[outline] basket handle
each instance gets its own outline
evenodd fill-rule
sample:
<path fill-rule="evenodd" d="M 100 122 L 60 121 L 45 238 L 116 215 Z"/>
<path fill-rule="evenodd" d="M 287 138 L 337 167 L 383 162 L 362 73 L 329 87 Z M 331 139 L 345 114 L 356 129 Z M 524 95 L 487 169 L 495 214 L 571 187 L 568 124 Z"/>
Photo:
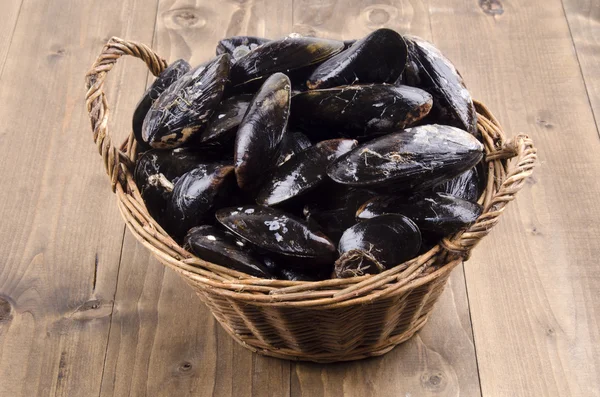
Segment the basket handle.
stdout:
<path fill-rule="evenodd" d="M 126 155 L 112 143 L 108 129 L 109 107 L 103 90 L 106 76 L 119 58 L 123 55 L 130 55 L 143 60 L 154 75 L 158 76 L 167 65 L 166 61 L 159 56 L 151 49 L 143 44 L 112 37 L 106 44 L 98 57 L 86 75 L 86 103 L 92 127 L 94 141 L 97 145 L 108 175 L 111 180 L 111 186 L 114 193 L 118 181 L 123 175 L 119 163 L 123 160 L 126 164 L 129 159 Z"/>
<path fill-rule="evenodd" d="M 471 251 L 483 237 L 485 237 L 498 222 L 500 216 L 508 203 L 512 201 L 525 184 L 527 179 L 532 173 L 537 161 L 537 150 L 534 146 L 532 140 L 526 135 L 520 134 L 507 142 L 499 149 L 487 154 L 486 161 L 492 161 L 500 158 L 515 157 L 511 162 L 505 178 L 497 191 L 486 206 L 483 213 L 474 224 L 455 240 L 444 238 L 441 243 L 442 247 L 448 252 L 458 256 L 462 256 L 465 260 L 469 258 Z"/>

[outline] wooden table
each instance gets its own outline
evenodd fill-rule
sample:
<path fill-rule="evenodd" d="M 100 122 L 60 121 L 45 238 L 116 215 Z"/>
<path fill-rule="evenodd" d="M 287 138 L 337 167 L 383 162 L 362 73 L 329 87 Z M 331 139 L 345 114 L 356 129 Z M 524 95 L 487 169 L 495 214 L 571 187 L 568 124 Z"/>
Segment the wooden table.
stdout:
<path fill-rule="evenodd" d="M 157 396 L 521 396 L 600 396 L 600 144 L 597 119 L 600 108 L 600 0 L 431 0 L 331 1 L 313 0 L 242 0 L 220 1 L 118 0 L 86 1 L 1 0 L 0 5 L 0 251 L 0 396 Z M 491 107 L 509 134 L 527 132 L 539 147 L 540 167 L 491 235 L 479 246 L 470 261 L 453 272 L 451 281 L 428 324 L 416 337 L 381 358 L 334 365 L 294 363 L 254 355 L 232 341 L 176 273 L 163 268 L 125 229 L 93 143 L 84 104 L 83 76 L 107 40 L 113 35 L 148 43 L 170 61 L 183 57 L 196 65 L 212 55 L 218 38 L 245 33 L 277 38 L 292 31 L 334 38 L 356 38 L 383 26 L 429 38 L 455 62 L 475 96 Z M 110 74 L 106 91 L 112 107 L 113 130 L 128 133 L 132 111 L 150 78 L 143 63 L 129 58 Z"/>

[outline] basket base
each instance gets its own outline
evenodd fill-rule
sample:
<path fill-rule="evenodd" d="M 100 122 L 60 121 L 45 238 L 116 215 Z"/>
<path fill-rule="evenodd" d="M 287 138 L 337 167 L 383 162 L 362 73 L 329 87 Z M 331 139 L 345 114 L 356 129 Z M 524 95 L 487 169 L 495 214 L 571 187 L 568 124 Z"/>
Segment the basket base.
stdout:
<path fill-rule="evenodd" d="M 225 324 L 217 320 L 234 340 L 244 347 L 258 354 L 285 360 L 324 363 L 329 363 L 359 360 L 383 355 L 391 350 L 398 345 L 412 338 L 416 332 L 420 330 L 427 322 L 427 316 L 424 316 L 416 321 L 413 327 L 405 332 L 388 339 L 376 345 L 364 346 L 358 349 L 328 353 L 305 355 L 298 355 L 298 351 L 290 349 L 283 349 L 273 348 L 254 338 L 241 338 Z"/>

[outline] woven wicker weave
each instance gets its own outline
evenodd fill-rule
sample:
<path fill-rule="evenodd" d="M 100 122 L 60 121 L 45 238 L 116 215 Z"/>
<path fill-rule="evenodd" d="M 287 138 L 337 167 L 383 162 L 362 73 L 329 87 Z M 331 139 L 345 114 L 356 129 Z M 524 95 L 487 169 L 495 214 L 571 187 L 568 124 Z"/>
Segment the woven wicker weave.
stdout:
<path fill-rule="evenodd" d="M 86 76 L 86 101 L 95 140 L 118 201 L 118 206 L 130 232 L 164 264 L 179 273 L 209 307 L 215 317 L 234 339 L 246 347 L 259 353 L 282 358 L 326 362 L 352 360 L 384 354 L 398 344 L 408 339 L 424 325 L 452 270 L 469 256 L 472 249 L 496 224 L 506 205 L 524 185 L 536 162 L 536 151 L 531 140 L 523 134 L 508 141 L 498 122 L 483 104 L 476 103 L 479 118 L 478 127 L 484 141 L 488 171 L 487 187 L 480 200 L 485 210 L 475 224 L 462 234 L 448 238 L 425 254 L 377 275 L 312 282 L 301 282 L 259 279 L 201 260 L 180 247 L 150 216 L 131 175 L 136 156 L 136 147 L 133 134 L 118 148 L 113 145 L 108 130 L 109 107 L 103 91 L 106 75 L 122 55 L 131 55 L 143 60 L 155 76 L 167 66 L 166 62 L 145 45 L 112 37 Z"/>

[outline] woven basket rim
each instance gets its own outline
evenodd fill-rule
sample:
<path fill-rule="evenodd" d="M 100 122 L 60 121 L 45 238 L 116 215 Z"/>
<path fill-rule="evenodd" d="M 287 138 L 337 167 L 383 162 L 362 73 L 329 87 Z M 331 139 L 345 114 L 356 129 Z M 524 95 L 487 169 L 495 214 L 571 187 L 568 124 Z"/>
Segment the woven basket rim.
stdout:
<path fill-rule="evenodd" d="M 113 146 L 108 129 L 109 108 L 103 89 L 106 76 L 121 55 L 132 55 L 143 60 L 156 77 L 168 64 L 145 45 L 112 37 L 86 76 L 86 102 L 96 143 L 117 197 L 118 208 L 131 233 L 164 264 L 181 274 L 187 282 L 212 293 L 259 305 L 307 307 L 326 309 L 364 303 L 422 285 L 445 275 L 469 256 L 472 249 L 496 224 L 506 205 L 523 186 L 536 164 L 536 150 L 530 138 L 522 134 L 509 141 L 497 120 L 483 104 L 475 101 L 479 118 L 478 128 L 483 137 L 488 173 L 487 187 L 479 200 L 485 210 L 475 224 L 465 231 L 444 240 L 425 254 L 376 275 L 368 275 L 351 278 L 316 281 L 293 281 L 260 279 L 203 260 L 186 251 L 173 240 L 149 214 L 133 179 L 132 172 L 137 154 L 137 147 L 132 132 L 119 148 Z"/>

